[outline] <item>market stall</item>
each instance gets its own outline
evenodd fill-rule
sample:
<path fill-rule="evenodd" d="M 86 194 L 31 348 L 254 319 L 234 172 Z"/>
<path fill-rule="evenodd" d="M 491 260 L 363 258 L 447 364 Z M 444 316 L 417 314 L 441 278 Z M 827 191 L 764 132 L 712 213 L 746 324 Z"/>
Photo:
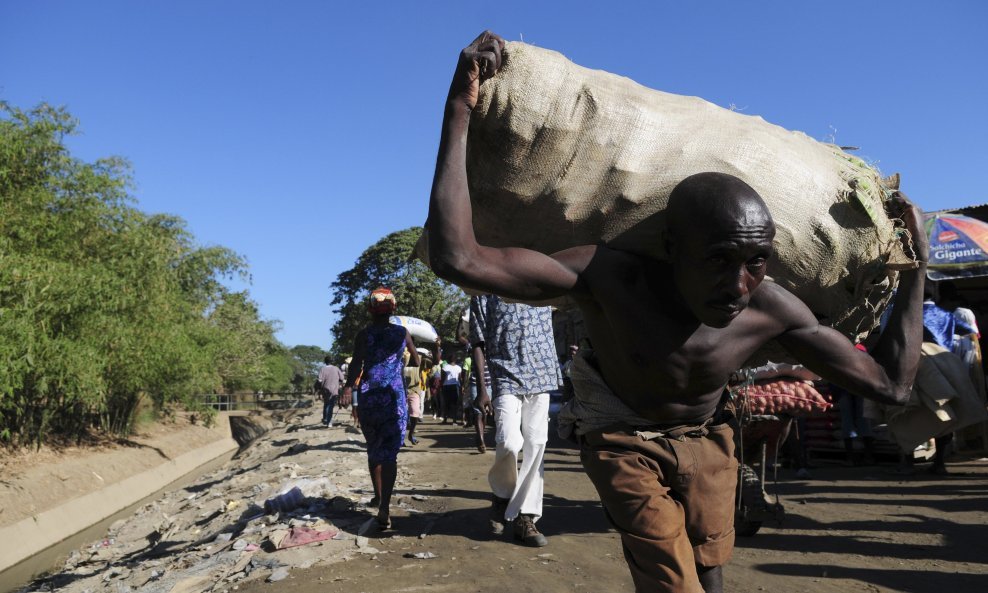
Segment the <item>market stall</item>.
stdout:
<path fill-rule="evenodd" d="M 930 212 L 926 216 L 926 226 L 930 242 L 930 264 L 928 270 L 928 279 L 937 282 L 941 292 L 949 288 L 958 302 L 973 312 L 979 328 L 988 327 L 988 279 L 988 203 L 947 211 Z M 955 445 L 959 451 L 988 451 L 988 422 L 982 422 L 957 431 Z M 982 371 L 987 370 L 984 359 L 980 357 Z"/>

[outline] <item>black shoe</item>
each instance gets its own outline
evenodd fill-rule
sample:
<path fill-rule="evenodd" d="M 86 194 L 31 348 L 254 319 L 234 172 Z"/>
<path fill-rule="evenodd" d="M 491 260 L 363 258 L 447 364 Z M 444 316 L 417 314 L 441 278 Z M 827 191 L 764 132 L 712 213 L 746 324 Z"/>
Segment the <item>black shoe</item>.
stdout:
<path fill-rule="evenodd" d="M 537 530 L 532 515 L 519 515 L 514 522 L 514 539 L 522 542 L 526 545 L 534 547 L 542 547 L 548 544 L 547 538 Z"/>
<path fill-rule="evenodd" d="M 499 536 L 503 534 L 505 529 L 506 524 L 505 513 L 510 500 L 501 498 L 492 495 L 492 503 L 489 522 L 492 535 Z"/>

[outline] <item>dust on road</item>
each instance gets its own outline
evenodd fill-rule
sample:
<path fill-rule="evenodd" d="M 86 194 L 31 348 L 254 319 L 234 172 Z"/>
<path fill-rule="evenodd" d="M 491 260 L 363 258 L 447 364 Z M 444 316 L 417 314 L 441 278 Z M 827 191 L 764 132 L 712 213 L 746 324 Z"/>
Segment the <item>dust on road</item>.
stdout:
<path fill-rule="evenodd" d="M 552 441 L 546 456 L 544 517 L 538 525 L 551 541 L 547 547 L 535 549 L 515 544 L 509 534 L 495 539 L 487 531 L 489 492 L 485 476 L 493 454 L 477 454 L 467 429 L 433 424 L 420 425 L 420 445 L 402 452 L 399 463 L 411 474 L 407 482 L 431 485 L 399 488 L 398 496 L 426 496 L 424 513 L 404 514 L 396 510 L 393 532 L 367 533 L 379 554 L 350 556 L 346 561 L 293 571 L 288 579 L 275 583 L 256 581 L 238 587 L 241 593 L 334 591 L 338 593 L 435 591 L 480 592 L 508 590 L 525 592 L 633 591 L 618 537 L 609 527 L 592 486 L 583 473 L 576 450 L 559 440 Z M 896 476 L 891 465 L 852 469 L 830 464 L 813 470 L 813 480 L 795 480 L 785 472 L 776 488 L 789 513 L 782 528 L 767 525 L 753 538 L 739 538 L 735 557 L 726 569 L 726 591 L 745 593 L 765 591 L 802 592 L 850 592 L 982 593 L 988 589 L 988 555 L 984 543 L 988 533 L 988 459 L 951 464 L 952 477 L 932 477 L 919 470 L 914 476 Z M 417 553 L 431 553 L 435 558 L 415 559 Z"/>
<path fill-rule="evenodd" d="M 365 507 L 371 493 L 362 439 L 354 427 L 321 428 L 317 409 L 290 418 L 243 450 L 235 459 L 189 486 L 168 492 L 112 526 L 106 536 L 73 552 L 58 571 L 34 583 L 27 591 L 188 593 L 361 592 L 423 591 L 617 592 L 633 590 L 618 537 L 609 527 L 575 449 L 558 440 L 550 441 L 546 457 L 544 517 L 538 525 L 551 541 L 546 548 L 529 548 L 511 541 L 510 532 L 498 539 L 488 536 L 489 490 L 486 477 L 494 453 L 477 454 L 470 430 L 429 421 L 419 428 L 420 445 L 403 449 L 392 513 L 394 529 L 382 533 L 371 527 L 374 510 Z M 952 477 L 934 477 L 921 470 L 911 476 L 894 475 L 892 465 L 848 469 L 833 463 L 813 470 L 812 480 L 797 480 L 785 470 L 775 488 L 788 512 L 783 527 L 767 525 L 753 538 L 739 538 L 735 556 L 725 571 L 727 590 L 735 593 L 778 592 L 841 592 L 982 593 L 988 590 L 988 458 L 949 463 Z M 319 488 L 292 512 L 265 516 L 258 506 L 286 485 L 302 481 Z M 294 526 L 333 530 L 331 539 L 289 549 L 273 549 L 274 534 Z M 266 583 L 276 573 L 284 579 Z"/>

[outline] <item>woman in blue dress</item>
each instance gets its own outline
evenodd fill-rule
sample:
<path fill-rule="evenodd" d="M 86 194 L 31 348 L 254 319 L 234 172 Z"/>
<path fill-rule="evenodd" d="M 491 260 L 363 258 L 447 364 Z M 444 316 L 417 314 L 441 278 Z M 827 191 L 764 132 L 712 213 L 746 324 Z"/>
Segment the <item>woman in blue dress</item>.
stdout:
<path fill-rule="evenodd" d="M 390 501 L 397 474 L 397 455 L 404 441 L 408 417 L 407 400 L 403 380 L 403 353 L 409 351 L 411 366 L 419 366 L 419 355 L 410 334 L 404 327 L 390 323 L 390 317 L 395 311 L 396 299 L 388 288 L 378 288 L 371 293 L 369 308 L 372 319 L 371 324 L 359 332 L 356 338 L 352 362 L 348 370 L 348 377 L 340 399 L 340 406 L 349 405 L 353 394 L 353 387 L 359 377 L 358 395 L 360 404 L 358 410 L 360 425 L 367 444 L 368 463 L 374 490 L 371 506 L 378 506 L 377 522 L 382 529 L 390 528 Z"/>

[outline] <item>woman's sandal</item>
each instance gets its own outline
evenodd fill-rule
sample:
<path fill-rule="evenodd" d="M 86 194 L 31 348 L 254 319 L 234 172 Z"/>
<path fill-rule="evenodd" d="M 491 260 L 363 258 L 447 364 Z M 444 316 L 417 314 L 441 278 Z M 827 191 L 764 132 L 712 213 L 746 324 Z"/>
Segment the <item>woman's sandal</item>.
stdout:
<path fill-rule="evenodd" d="M 392 524 L 389 516 L 382 519 L 379 515 L 377 518 L 377 523 L 380 530 L 387 530 L 391 528 Z"/>

